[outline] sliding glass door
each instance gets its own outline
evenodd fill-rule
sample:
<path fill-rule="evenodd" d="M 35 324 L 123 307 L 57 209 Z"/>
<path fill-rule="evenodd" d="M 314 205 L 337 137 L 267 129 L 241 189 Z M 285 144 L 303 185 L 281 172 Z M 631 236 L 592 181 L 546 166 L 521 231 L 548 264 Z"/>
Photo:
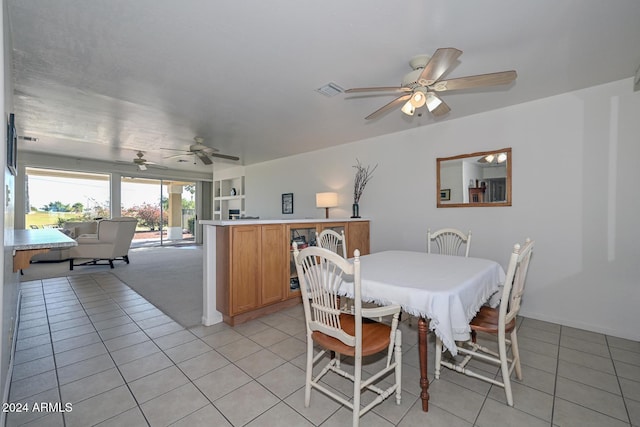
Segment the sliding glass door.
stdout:
<path fill-rule="evenodd" d="M 174 245 L 190 243 L 194 243 L 195 211 L 195 183 L 189 182 L 127 177 L 123 177 L 121 181 L 121 190 L 122 212 L 123 216 L 131 216 L 138 219 L 138 227 L 131 247 L 166 245 Z"/>

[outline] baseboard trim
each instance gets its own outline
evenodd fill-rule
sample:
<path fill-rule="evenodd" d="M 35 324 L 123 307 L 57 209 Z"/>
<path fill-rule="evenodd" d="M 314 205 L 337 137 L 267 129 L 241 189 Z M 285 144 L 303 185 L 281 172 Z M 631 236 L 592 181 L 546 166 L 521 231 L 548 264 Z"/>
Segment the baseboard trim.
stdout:
<path fill-rule="evenodd" d="M 9 402 L 9 396 L 12 377 L 14 364 L 16 346 L 20 316 L 22 292 L 19 289 L 18 293 L 16 313 L 10 352 L 9 351 L 10 357 L 6 379 L 3 391 L 3 402 Z M 0 426 L 6 426 L 6 412 L 2 411 L 0 414 Z"/>
<path fill-rule="evenodd" d="M 231 326 L 235 326 L 265 315 L 271 314 L 286 308 L 292 307 L 301 303 L 302 300 L 300 296 L 281 301 L 280 302 L 247 312 L 231 316 L 223 314 L 223 318 L 224 322 Z"/>

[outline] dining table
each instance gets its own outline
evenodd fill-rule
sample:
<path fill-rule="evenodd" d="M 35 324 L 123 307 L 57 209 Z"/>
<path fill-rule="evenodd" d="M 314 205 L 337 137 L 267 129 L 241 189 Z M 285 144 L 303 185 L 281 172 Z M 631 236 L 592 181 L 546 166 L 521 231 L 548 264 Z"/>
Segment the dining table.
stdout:
<path fill-rule="evenodd" d="M 421 397 L 423 410 L 427 412 L 429 400 L 427 370 L 428 353 L 427 348 L 427 334 L 430 329 L 441 339 L 443 344 L 453 355 L 457 354 L 456 341 L 465 341 L 470 339 L 470 328 L 469 323 L 483 304 L 493 301 L 505 279 L 504 268 L 497 262 L 481 258 L 444 255 L 423 252 L 391 250 L 360 256 L 361 272 L 361 301 L 384 305 L 399 304 L 405 312 L 418 317 L 417 331 L 418 335 Z M 347 281 L 342 284 L 340 293 L 348 297 L 353 297 L 353 283 Z"/>

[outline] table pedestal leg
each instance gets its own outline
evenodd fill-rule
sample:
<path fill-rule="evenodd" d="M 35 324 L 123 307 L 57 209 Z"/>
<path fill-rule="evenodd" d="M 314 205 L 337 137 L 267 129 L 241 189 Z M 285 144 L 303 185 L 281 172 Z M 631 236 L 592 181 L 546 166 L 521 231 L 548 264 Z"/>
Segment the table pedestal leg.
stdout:
<path fill-rule="evenodd" d="M 420 375 L 420 380 L 421 392 L 420 397 L 422 401 L 422 408 L 424 412 L 428 412 L 428 407 L 429 395 L 428 390 L 429 386 L 427 365 L 428 359 L 427 336 L 429 324 L 429 321 L 421 316 L 418 321 L 418 335 L 419 353 Z"/>

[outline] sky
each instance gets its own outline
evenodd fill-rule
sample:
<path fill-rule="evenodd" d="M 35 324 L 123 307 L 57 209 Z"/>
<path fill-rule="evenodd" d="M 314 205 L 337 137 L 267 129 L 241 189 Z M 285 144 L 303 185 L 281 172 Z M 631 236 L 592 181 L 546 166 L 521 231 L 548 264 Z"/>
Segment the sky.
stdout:
<path fill-rule="evenodd" d="M 51 176 L 28 175 L 28 182 L 29 206 L 40 209 L 51 202 L 59 201 L 64 204 L 72 205 L 77 202 L 82 203 L 85 208 L 92 208 L 97 205 L 107 205 L 109 200 L 109 181 L 104 181 L 81 179 L 74 179 Z M 121 199 L 124 208 L 142 204 L 144 202 L 155 204 L 160 202 L 160 189 L 159 185 L 130 183 L 123 183 Z M 182 196 L 191 200 L 191 194 Z M 165 198 L 167 194 L 165 189 Z"/>

